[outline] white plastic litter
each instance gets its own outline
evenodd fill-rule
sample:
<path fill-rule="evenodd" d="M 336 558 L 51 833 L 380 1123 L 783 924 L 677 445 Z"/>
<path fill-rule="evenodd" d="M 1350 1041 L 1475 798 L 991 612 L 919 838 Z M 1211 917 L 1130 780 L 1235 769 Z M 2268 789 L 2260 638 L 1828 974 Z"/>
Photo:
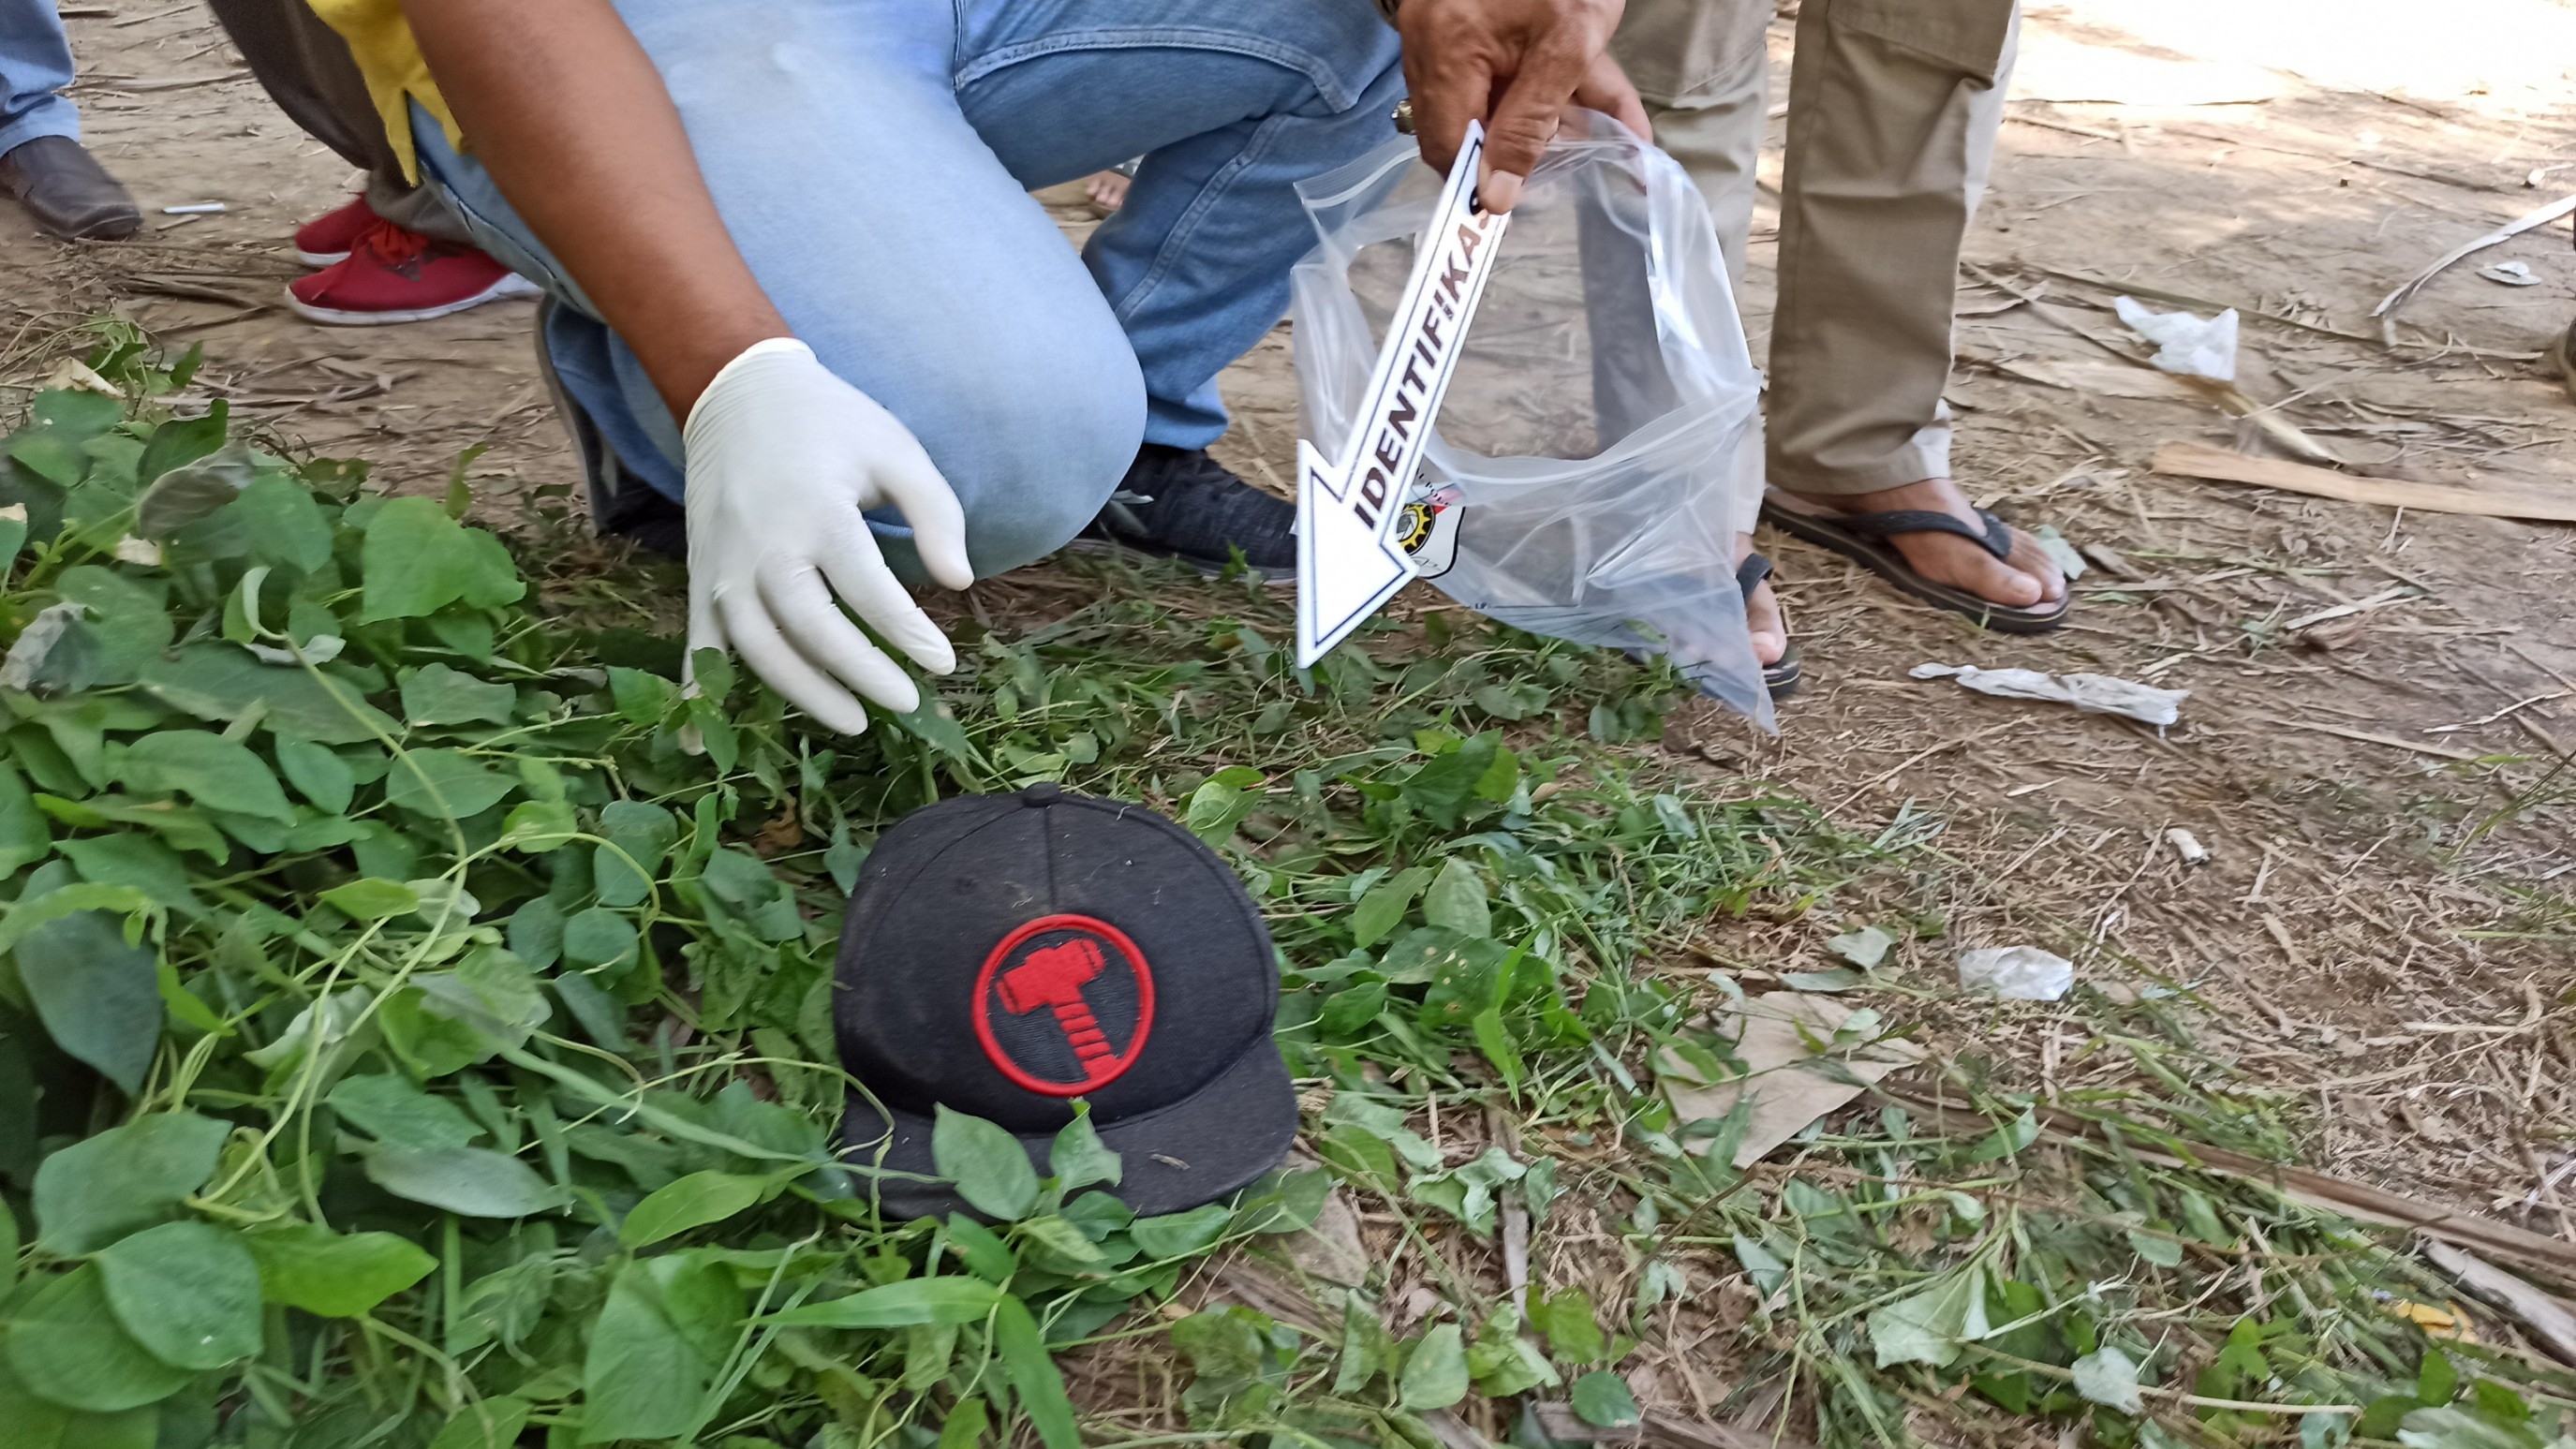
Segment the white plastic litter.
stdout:
<path fill-rule="evenodd" d="M 2074 983 L 2074 965 L 2065 959 L 2033 946 L 1975 949 L 1962 953 L 1958 962 L 1960 984 L 1964 990 L 1987 992 L 2005 999 L 2051 1001 L 2061 999 Z"/>
<path fill-rule="evenodd" d="M 2182 827 L 2173 827 L 2164 832 L 2164 838 L 2184 864 L 2195 866 L 2205 864 L 2211 859 L 2211 854 L 2192 832 Z"/>
<path fill-rule="evenodd" d="M 2084 711 L 2115 714 L 2161 728 L 2176 723 L 2181 702 L 2189 696 L 2190 691 L 2161 689 L 2117 677 L 2083 673 L 2054 676 L 2038 671 L 2016 668 L 1993 670 L 1928 662 L 1909 671 L 1910 677 L 1920 680 L 1949 677 L 1968 689 L 1994 696 L 2066 703 Z"/>
<path fill-rule="evenodd" d="M 1734 536 L 1753 522 L 1735 495 L 1732 456 L 1758 405 L 1758 386 L 1704 203 L 1679 165 L 1605 116 L 1573 111 L 1527 180 L 1469 331 L 1418 477 L 1394 497 L 1413 514 L 1402 540 L 1416 572 L 1462 604 L 1522 630 L 1639 653 L 1665 653 L 1704 692 L 1762 723 L 1771 718 L 1734 581 Z M 1302 435 L 1324 457 L 1343 457 L 1386 329 L 1442 183 L 1401 136 L 1370 155 L 1299 186 L 1319 244 L 1292 273 L 1295 358 L 1304 409 Z"/>
<path fill-rule="evenodd" d="M 162 214 L 172 216 L 185 216 L 219 214 L 228 212 L 228 205 L 223 202 L 207 202 L 166 206 L 161 209 Z"/>
<path fill-rule="evenodd" d="M 2518 287 L 2537 285 L 2543 280 L 2533 273 L 2527 263 L 2517 260 L 2510 260 L 2478 269 L 2477 275 L 2494 282 Z"/>
<path fill-rule="evenodd" d="M 2239 319 L 2236 310 L 2229 308 L 2210 320 L 2187 313 L 2155 313 L 2128 296 L 2116 297 L 2114 307 L 2122 322 L 2161 349 L 2149 360 L 2156 369 L 2175 375 L 2232 383 L 2235 376 Z"/>

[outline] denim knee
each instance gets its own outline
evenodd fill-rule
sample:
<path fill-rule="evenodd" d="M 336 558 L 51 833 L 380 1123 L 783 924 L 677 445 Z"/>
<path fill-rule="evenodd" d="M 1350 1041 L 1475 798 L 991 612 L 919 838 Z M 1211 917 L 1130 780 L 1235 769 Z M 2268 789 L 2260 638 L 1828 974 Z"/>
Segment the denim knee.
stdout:
<path fill-rule="evenodd" d="M 978 577 L 990 577 L 1024 566 L 1062 547 L 1099 513 L 1132 464 L 1143 436 L 1146 402 L 1141 371 L 1123 336 L 1112 331 L 1114 346 L 1057 351 L 1030 345 L 992 363 L 957 395 L 961 404 L 946 421 L 928 425 L 921 440 L 945 473 L 965 513 L 969 559 Z"/>

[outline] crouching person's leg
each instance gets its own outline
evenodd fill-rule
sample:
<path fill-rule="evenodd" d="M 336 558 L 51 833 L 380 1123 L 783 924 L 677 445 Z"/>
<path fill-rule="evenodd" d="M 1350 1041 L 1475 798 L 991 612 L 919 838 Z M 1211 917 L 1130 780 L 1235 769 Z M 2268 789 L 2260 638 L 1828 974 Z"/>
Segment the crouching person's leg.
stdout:
<path fill-rule="evenodd" d="M 1100 512 L 1138 452 L 1147 410 L 1135 352 L 1078 257 L 960 113 L 948 71 L 951 24 L 925 7 L 789 4 L 718 8 L 673 0 L 633 0 L 619 11 L 663 76 L 727 231 L 768 298 L 826 368 L 882 407 L 918 441 L 964 512 L 968 560 L 978 577 L 1002 573 L 1061 547 Z M 685 492 L 681 430 L 627 343 L 610 331 L 476 163 L 415 117 L 420 152 L 486 246 L 557 295 L 545 339 L 561 391 L 587 420 L 624 477 L 674 501 Z M 929 581 L 899 510 L 879 507 L 868 518 L 888 566 L 909 583 Z"/>

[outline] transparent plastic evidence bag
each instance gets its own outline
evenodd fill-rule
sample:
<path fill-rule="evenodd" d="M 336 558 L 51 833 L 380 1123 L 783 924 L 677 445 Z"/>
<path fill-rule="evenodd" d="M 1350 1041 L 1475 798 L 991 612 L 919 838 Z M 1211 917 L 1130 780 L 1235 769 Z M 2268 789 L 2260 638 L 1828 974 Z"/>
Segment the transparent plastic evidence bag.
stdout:
<path fill-rule="evenodd" d="M 1700 690 L 1767 726 L 1771 716 L 1734 579 L 1734 537 L 1751 526 L 1759 495 L 1739 499 L 1737 451 L 1754 416 L 1759 388 L 1704 203 L 1679 165 L 1604 115 L 1577 110 L 1531 174 L 1501 242 L 1408 500 L 1399 538 L 1416 572 L 1466 607 L 1524 630 L 1638 654 L 1666 653 Z M 1292 272 L 1294 352 L 1307 438 L 1323 456 L 1343 458 L 1377 355 L 1444 183 L 1402 136 L 1368 156 L 1300 185 L 1319 244 Z"/>

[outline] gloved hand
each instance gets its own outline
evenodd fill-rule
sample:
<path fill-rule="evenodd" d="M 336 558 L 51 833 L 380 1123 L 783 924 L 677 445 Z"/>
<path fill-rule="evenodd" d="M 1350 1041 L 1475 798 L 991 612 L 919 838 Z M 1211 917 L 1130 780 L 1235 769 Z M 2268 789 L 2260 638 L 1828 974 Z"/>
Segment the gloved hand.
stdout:
<path fill-rule="evenodd" d="M 721 370 L 692 407 L 684 427 L 690 611 L 688 649 L 729 649 L 770 686 L 825 727 L 853 735 L 867 729 L 867 712 L 852 692 L 904 713 L 920 704 L 916 685 L 836 606 L 835 595 L 882 638 L 937 675 L 954 669 L 954 650 L 886 565 L 862 512 L 891 504 L 902 513 L 930 575 L 953 589 L 971 584 L 962 512 L 947 483 L 910 432 L 885 409 L 826 369 L 800 340 L 771 339 L 752 345 Z"/>

